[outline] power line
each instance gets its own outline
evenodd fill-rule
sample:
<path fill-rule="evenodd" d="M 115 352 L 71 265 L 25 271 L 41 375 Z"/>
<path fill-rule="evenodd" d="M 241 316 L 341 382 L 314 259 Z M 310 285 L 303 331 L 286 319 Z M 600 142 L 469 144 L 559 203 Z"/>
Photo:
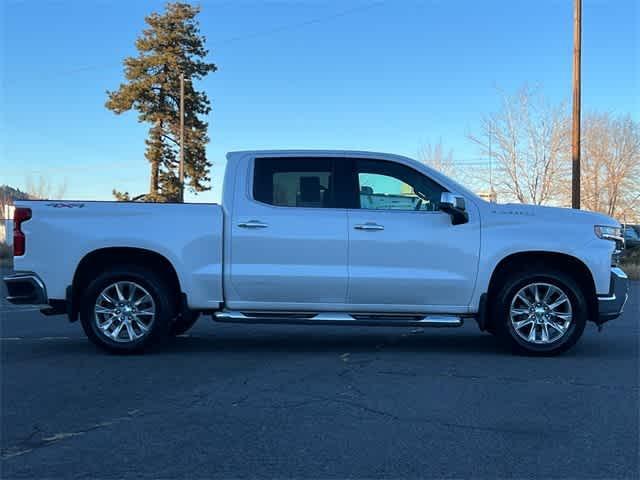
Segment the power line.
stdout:
<path fill-rule="evenodd" d="M 375 8 L 384 4 L 386 0 L 380 0 L 368 4 L 327 15 L 310 19 L 305 21 L 288 24 L 265 30 L 223 39 L 215 43 L 214 48 L 221 45 L 226 45 L 244 40 L 269 36 L 311 25 L 315 25 Z M 48 74 L 49 77 L 66 76 L 89 71 L 105 69 L 120 66 L 122 62 L 114 63 L 98 65 L 87 65 L 73 68 L 69 70 Z"/>
<path fill-rule="evenodd" d="M 305 21 L 282 26 L 271 29 L 253 33 L 251 34 L 233 37 L 217 43 L 221 45 L 232 43 L 236 41 L 259 37 L 267 36 L 285 31 L 296 29 L 305 26 L 318 24 L 326 21 L 331 20 L 367 10 L 380 6 L 385 2 L 381 0 L 369 4 L 356 7 L 322 17 L 319 17 Z"/>

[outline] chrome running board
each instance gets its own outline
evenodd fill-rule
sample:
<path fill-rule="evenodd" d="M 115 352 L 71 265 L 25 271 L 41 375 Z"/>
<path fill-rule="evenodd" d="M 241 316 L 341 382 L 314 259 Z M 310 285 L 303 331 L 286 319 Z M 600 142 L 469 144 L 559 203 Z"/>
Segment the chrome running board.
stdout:
<path fill-rule="evenodd" d="M 363 313 L 353 314 L 338 312 L 323 312 L 319 313 L 307 312 L 246 312 L 223 310 L 213 314 L 214 320 L 227 323 L 278 324 L 336 325 L 371 326 L 423 327 L 459 327 L 463 325 L 463 318 L 456 315 L 437 314 L 432 315 L 416 314 L 395 314 L 397 315 Z"/>

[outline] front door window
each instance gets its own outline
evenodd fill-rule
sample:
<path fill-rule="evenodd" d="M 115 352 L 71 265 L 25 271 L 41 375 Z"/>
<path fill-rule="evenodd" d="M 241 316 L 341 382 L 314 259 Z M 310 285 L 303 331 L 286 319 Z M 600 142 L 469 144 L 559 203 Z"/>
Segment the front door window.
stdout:
<path fill-rule="evenodd" d="M 432 181 L 422 174 L 404 165 L 392 162 L 376 160 L 356 160 L 356 166 L 359 196 L 359 208 L 374 210 L 429 211 L 439 211 L 439 200 L 444 188 Z"/>

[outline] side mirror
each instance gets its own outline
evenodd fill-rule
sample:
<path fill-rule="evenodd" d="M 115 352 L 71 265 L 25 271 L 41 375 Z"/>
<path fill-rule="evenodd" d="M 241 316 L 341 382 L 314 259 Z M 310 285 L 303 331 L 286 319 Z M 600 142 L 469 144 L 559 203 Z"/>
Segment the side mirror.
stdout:
<path fill-rule="evenodd" d="M 448 213 L 451 217 L 452 224 L 455 225 L 463 224 L 468 222 L 468 214 L 466 211 L 465 199 L 461 196 L 457 196 L 449 192 L 444 192 L 441 194 L 440 205 L 440 210 Z"/>

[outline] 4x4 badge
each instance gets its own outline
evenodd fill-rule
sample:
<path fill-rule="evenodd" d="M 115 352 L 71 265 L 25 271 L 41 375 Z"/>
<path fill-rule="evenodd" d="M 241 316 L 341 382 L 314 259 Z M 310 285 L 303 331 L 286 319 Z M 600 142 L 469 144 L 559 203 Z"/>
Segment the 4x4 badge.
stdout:
<path fill-rule="evenodd" d="M 45 205 L 56 208 L 74 208 L 74 207 L 78 208 L 82 208 L 86 205 L 83 203 L 63 203 L 60 202 L 56 203 L 49 203 Z"/>

